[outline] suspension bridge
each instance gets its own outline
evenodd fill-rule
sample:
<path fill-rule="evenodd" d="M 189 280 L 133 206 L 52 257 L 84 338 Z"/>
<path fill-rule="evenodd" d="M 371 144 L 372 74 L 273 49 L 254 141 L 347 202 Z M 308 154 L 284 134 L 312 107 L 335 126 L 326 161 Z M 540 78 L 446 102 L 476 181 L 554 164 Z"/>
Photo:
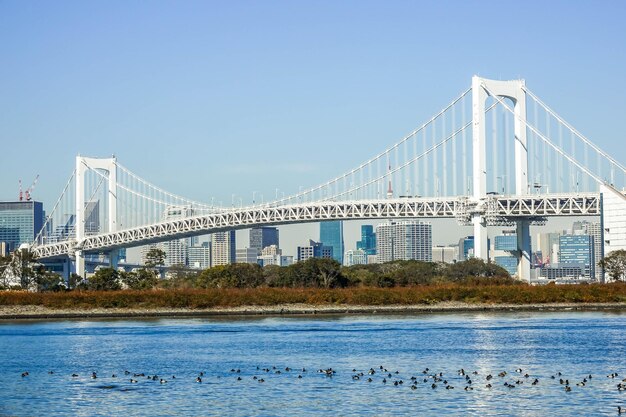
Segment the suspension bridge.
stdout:
<path fill-rule="evenodd" d="M 85 254 L 107 252 L 114 267 L 119 249 L 228 230 L 254 227 L 334 220 L 422 218 L 455 218 L 459 224 L 473 227 L 476 257 L 487 259 L 487 226 L 515 226 L 517 233 L 518 278 L 529 279 L 531 266 L 530 225 L 544 223 L 548 218 L 558 216 L 602 216 L 606 231 L 613 227 L 613 237 L 604 239 L 608 250 L 626 246 L 626 225 L 619 222 L 626 212 L 625 182 L 626 168 L 575 129 L 527 88 L 523 80 L 499 81 L 474 76 L 470 87 L 427 121 L 394 144 L 358 166 L 324 183 L 266 203 L 226 207 L 194 201 L 161 189 L 120 164 L 115 157 L 101 158 L 77 157 L 74 170 L 31 248 L 39 259 L 68 258 L 74 260 L 76 273 L 83 275 Z"/>

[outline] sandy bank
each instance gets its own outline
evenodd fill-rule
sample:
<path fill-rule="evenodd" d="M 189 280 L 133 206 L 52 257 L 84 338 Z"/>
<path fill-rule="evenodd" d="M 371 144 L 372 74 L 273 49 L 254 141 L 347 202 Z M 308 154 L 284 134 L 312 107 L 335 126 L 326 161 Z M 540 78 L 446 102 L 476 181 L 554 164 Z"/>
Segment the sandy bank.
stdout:
<path fill-rule="evenodd" d="M 382 306 L 360 305 L 325 305 L 289 304 L 270 306 L 250 306 L 204 309 L 173 309 L 165 308 L 143 309 L 100 308 L 88 309 L 52 309 L 40 306 L 0 306 L 0 320 L 25 319 L 82 318 L 125 318 L 148 317 L 201 317 L 239 315 L 251 316 L 258 315 L 291 315 L 314 314 L 387 314 L 443 312 L 500 311 L 559 311 L 578 310 L 582 311 L 605 310 L 626 310 L 626 303 L 563 303 L 541 304 L 474 304 L 455 302 L 444 302 L 430 305 L 388 305 Z"/>

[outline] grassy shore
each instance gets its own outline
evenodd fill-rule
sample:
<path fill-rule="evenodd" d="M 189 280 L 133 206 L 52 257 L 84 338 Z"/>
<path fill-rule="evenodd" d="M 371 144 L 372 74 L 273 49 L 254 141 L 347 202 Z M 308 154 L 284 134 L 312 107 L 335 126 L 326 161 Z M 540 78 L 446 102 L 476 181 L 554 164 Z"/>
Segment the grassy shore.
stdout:
<path fill-rule="evenodd" d="M 265 307 L 291 305 L 328 306 L 398 306 L 421 305 L 426 306 L 452 302 L 474 305 L 492 305 L 496 304 L 517 305 L 566 303 L 571 304 L 600 303 L 626 303 L 626 283 L 615 284 L 530 286 L 526 285 L 472 285 L 450 284 L 387 288 L 362 287 L 335 289 L 308 288 L 304 289 L 286 288 L 219 289 L 121 291 L 77 291 L 52 293 L 0 292 L 0 307 L 23 306 L 37 306 L 53 310 L 122 309 L 201 309 L 247 307 Z"/>

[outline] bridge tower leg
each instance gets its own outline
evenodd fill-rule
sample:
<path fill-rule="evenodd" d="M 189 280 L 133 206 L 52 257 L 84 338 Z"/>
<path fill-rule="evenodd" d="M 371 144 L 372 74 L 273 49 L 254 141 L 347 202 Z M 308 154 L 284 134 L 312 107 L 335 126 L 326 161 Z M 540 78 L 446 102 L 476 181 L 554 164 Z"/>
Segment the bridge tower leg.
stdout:
<path fill-rule="evenodd" d="M 85 237 L 85 210 L 86 206 L 85 195 L 85 173 L 90 169 L 98 169 L 106 172 L 108 179 L 108 232 L 112 232 L 117 231 L 117 169 L 115 157 L 107 158 L 93 158 L 83 157 L 79 155 L 76 159 L 76 212 L 75 221 L 76 239 L 79 249 Z M 82 250 L 76 250 L 76 273 L 84 277 L 85 273 L 84 260 L 84 254 Z M 112 258 L 117 256 L 117 251 L 114 251 L 116 255 L 111 255 Z M 115 259 L 115 266 L 117 263 L 117 259 Z"/>
<path fill-rule="evenodd" d="M 473 158 L 473 197 L 477 202 L 486 197 L 486 145 L 485 122 L 485 103 L 487 96 L 486 91 L 481 87 L 482 79 L 474 75 L 472 82 L 473 142 L 472 146 Z M 474 234 L 474 257 L 488 261 L 488 236 L 486 223 L 480 213 L 474 213 L 472 219 Z"/>
<path fill-rule="evenodd" d="M 528 165 L 526 125 L 526 97 L 524 80 L 501 81 L 495 80 L 490 80 L 474 76 L 472 80 L 473 142 L 473 184 L 474 190 L 473 197 L 477 202 L 486 197 L 486 160 L 485 103 L 488 96 L 492 94 L 501 97 L 509 98 L 514 104 L 515 160 L 515 195 L 524 195 L 528 193 Z M 530 280 L 530 265 L 531 251 L 529 227 L 530 222 L 525 220 L 516 222 L 518 249 L 517 253 L 518 261 L 517 275 L 519 279 Z M 487 236 L 485 223 L 480 214 L 475 214 L 473 219 L 475 256 L 487 260 Z"/>

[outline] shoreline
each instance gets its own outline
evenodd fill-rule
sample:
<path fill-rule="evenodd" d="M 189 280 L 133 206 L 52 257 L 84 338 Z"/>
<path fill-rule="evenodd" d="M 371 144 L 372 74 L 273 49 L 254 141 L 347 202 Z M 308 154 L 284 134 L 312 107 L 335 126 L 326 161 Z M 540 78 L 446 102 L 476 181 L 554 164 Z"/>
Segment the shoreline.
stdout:
<path fill-rule="evenodd" d="M 189 318 L 212 317 L 245 316 L 278 316 L 323 315 L 379 314 L 444 313 L 522 311 L 530 312 L 535 311 L 587 311 L 626 310 L 626 303 L 557 303 L 535 304 L 479 304 L 456 302 L 443 302 L 429 305 L 324 305 L 302 304 L 282 304 L 271 306 L 259 306 L 223 307 L 206 309 L 172 308 L 153 308 L 149 309 L 117 308 L 69 309 L 53 309 L 40 306 L 24 305 L 0 306 L 0 321 L 11 320 L 75 319 L 110 318 Z"/>

